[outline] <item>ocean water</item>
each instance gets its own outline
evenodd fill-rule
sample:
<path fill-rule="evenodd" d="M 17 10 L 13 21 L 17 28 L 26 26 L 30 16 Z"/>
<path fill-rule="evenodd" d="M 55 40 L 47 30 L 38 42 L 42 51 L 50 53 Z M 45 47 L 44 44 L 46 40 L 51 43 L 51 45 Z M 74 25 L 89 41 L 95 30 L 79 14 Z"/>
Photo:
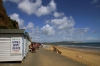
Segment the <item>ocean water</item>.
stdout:
<path fill-rule="evenodd" d="M 59 46 L 61 46 L 73 48 L 86 49 L 96 50 L 100 51 L 100 43 L 72 43 L 70 44 L 63 44 Z"/>

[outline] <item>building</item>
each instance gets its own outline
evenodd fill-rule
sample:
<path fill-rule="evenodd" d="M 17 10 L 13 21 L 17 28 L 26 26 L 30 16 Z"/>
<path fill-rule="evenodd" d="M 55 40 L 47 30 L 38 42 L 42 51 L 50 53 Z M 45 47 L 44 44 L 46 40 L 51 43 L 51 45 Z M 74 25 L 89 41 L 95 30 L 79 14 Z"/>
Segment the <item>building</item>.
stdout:
<path fill-rule="evenodd" d="M 29 36 L 27 32 L 25 32 L 25 29 L 0 29 L 0 62 L 5 61 L 22 61 L 25 56 L 26 58 L 26 56 L 28 52 L 28 46 L 31 41 L 30 40 Z"/>

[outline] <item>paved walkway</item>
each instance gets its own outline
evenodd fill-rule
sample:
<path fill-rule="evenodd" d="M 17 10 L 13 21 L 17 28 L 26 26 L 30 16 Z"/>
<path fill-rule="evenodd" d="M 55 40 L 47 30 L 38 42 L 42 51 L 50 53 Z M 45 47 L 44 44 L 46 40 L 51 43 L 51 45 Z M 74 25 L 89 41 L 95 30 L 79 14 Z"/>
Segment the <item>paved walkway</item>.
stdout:
<path fill-rule="evenodd" d="M 87 66 L 85 65 L 80 63 L 65 57 L 59 54 L 53 52 L 47 51 L 44 49 L 40 49 L 35 52 L 37 53 L 28 53 L 28 56 L 24 59 L 22 63 L 0 63 L 0 66 Z"/>

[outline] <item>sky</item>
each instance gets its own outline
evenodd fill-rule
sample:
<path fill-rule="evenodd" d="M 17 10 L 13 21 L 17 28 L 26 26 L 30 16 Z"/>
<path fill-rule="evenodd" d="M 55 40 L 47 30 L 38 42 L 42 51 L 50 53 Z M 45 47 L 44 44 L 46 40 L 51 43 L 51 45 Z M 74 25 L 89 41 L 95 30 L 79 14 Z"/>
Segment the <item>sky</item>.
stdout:
<path fill-rule="evenodd" d="M 20 29 L 25 29 L 29 34 L 33 41 L 38 42 L 53 42 L 66 41 L 70 41 L 87 42 L 100 42 L 100 8 L 100 0 L 3 0 L 3 5 L 5 8 L 7 13 L 10 18 L 17 21 Z"/>

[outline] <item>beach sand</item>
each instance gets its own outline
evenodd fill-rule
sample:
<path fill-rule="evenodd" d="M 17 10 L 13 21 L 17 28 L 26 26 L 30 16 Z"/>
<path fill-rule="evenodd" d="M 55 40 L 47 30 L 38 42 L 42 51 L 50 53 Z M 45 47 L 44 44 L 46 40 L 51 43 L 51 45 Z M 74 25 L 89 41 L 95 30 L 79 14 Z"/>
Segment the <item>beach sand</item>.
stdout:
<path fill-rule="evenodd" d="M 73 48 L 64 47 L 60 46 L 54 46 L 61 51 L 63 53 L 61 55 L 65 56 L 79 62 L 84 64 L 88 66 L 100 66 L 100 52 L 86 49 L 85 50 Z M 52 50 L 53 45 L 52 47 L 51 45 L 50 47 L 45 50 Z"/>

